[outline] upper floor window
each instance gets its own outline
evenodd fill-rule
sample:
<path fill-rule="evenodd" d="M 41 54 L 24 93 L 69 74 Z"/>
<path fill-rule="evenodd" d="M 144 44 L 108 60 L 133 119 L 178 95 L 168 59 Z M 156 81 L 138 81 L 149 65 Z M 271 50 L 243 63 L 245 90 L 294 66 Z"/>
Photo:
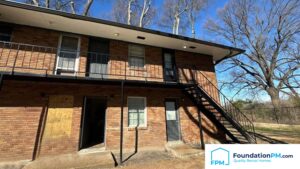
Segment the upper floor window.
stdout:
<path fill-rule="evenodd" d="M 11 40 L 12 28 L 13 27 L 2 25 L 0 25 L 0 41 L 9 41 Z"/>
<path fill-rule="evenodd" d="M 129 127 L 135 127 L 142 126 L 146 126 L 146 98 L 142 97 L 128 97 L 128 123 Z"/>
<path fill-rule="evenodd" d="M 61 38 L 60 47 L 58 53 L 58 64 L 57 68 L 63 70 L 71 71 L 75 71 L 76 69 L 76 64 L 79 53 L 79 47 L 80 41 L 79 37 L 74 36 L 70 36 L 62 35 Z"/>
<path fill-rule="evenodd" d="M 139 68 L 144 68 L 145 62 L 145 50 L 144 46 L 134 45 L 129 45 L 129 55 L 128 57 L 129 61 L 129 65 L 130 67 Z"/>

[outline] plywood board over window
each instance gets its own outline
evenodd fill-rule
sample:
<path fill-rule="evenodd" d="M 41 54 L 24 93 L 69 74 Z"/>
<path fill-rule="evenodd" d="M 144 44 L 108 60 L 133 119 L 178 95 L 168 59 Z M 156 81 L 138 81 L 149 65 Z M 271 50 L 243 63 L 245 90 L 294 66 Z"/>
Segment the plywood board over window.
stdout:
<path fill-rule="evenodd" d="M 49 96 L 49 101 L 48 110 L 45 128 L 43 138 L 43 140 L 60 138 L 63 137 L 70 137 L 71 135 L 72 121 L 73 112 L 74 100 L 73 96 L 67 95 L 53 95 Z"/>

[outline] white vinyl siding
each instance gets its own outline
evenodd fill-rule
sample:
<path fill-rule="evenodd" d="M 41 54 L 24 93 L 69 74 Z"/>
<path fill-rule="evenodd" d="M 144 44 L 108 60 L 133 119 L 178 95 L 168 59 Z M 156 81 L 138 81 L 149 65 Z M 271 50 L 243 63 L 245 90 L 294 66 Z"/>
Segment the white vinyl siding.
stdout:
<path fill-rule="evenodd" d="M 146 98 L 142 97 L 128 97 L 128 126 L 131 127 L 146 126 Z"/>
<path fill-rule="evenodd" d="M 129 53 L 128 58 L 129 66 L 135 68 L 144 68 L 145 62 L 145 50 L 144 46 L 134 45 L 129 45 Z"/>

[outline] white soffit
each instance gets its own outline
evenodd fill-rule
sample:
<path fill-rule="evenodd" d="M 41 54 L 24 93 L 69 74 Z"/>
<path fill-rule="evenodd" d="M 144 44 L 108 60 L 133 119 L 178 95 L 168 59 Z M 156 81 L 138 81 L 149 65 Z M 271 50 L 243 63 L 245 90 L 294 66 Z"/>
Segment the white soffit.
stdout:
<path fill-rule="evenodd" d="M 0 4 L 0 21 L 43 28 L 73 33 L 93 36 L 119 40 L 136 43 L 179 50 L 192 52 L 204 54 L 213 56 L 214 60 L 216 61 L 220 60 L 229 54 L 233 56 L 242 52 L 242 50 L 237 49 L 233 48 L 232 53 L 230 54 L 229 47 L 211 46 L 213 45 L 204 44 L 182 39 L 171 37 L 164 35 L 159 35 L 160 32 L 157 32 L 158 34 L 141 31 L 128 28 L 85 20 L 71 18 L 50 13 L 40 11 L 36 11 L 28 9 Z M 145 40 L 138 39 L 137 36 L 145 37 Z M 197 47 L 194 49 L 188 48 L 191 46 Z M 21 4 L 17 4 L 23 6 L 28 6 Z M 115 35 L 117 32 L 118 36 Z"/>

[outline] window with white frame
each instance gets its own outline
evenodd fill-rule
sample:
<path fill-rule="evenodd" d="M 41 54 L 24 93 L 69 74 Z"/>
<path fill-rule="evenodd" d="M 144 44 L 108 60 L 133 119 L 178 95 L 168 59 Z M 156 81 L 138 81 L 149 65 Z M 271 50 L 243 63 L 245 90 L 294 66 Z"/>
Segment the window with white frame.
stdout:
<path fill-rule="evenodd" d="M 128 56 L 129 66 L 135 68 L 144 68 L 145 62 L 145 50 L 144 46 L 134 45 L 129 45 L 129 54 Z"/>
<path fill-rule="evenodd" d="M 131 127 L 146 126 L 146 98 L 142 97 L 128 97 L 128 126 Z"/>
<path fill-rule="evenodd" d="M 79 44 L 80 42 L 79 37 L 62 35 L 61 40 L 59 51 L 58 64 L 57 68 L 60 69 L 64 70 L 75 71 L 76 67 L 76 60 L 78 56 L 79 52 Z"/>

